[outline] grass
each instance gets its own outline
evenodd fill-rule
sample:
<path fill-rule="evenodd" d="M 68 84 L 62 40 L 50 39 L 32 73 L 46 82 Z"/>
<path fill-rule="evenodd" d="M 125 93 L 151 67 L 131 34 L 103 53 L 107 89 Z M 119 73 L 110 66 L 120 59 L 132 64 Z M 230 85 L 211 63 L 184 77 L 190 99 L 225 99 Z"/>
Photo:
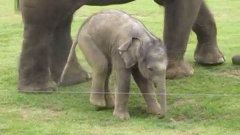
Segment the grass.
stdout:
<path fill-rule="evenodd" d="M 225 64 L 219 66 L 207 67 L 200 66 L 194 63 L 193 57 L 196 41 L 195 35 L 192 34 L 189 42 L 188 49 L 185 56 L 187 61 L 193 64 L 195 71 L 194 76 L 176 80 L 167 80 L 168 94 L 176 93 L 181 95 L 168 95 L 168 104 L 169 110 L 166 118 L 160 119 L 145 112 L 145 104 L 141 95 L 132 95 L 130 98 L 129 108 L 131 119 L 127 121 L 121 121 L 112 116 L 112 110 L 96 111 L 94 107 L 89 104 L 89 94 L 80 94 L 77 92 L 89 92 L 90 82 L 68 87 L 59 87 L 58 92 L 51 94 L 24 94 L 18 93 L 16 88 L 18 75 L 17 73 L 22 40 L 23 24 L 20 15 L 14 12 L 13 1 L 5 0 L 0 0 L 0 6 L 0 91 L 0 135 L 80 135 L 137 135 L 141 134 L 156 135 L 238 135 L 240 134 L 240 100 L 239 96 L 240 90 L 240 73 L 239 66 L 232 66 L 231 61 L 232 55 L 239 53 L 240 47 L 240 20 L 239 16 L 240 12 L 240 1 L 236 0 L 206 0 L 213 12 L 218 26 L 218 40 L 220 48 L 224 52 L 226 60 Z M 128 4 L 103 7 L 90 7 L 86 6 L 80 9 L 75 15 L 73 24 L 72 35 L 75 36 L 79 27 L 85 18 L 89 16 L 93 13 L 105 9 L 121 9 L 131 14 L 141 20 L 148 27 L 150 31 L 162 38 L 163 20 L 163 8 L 159 8 L 157 5 L 150 1 L 144 0 L 139 0 Z M 89 67 L 84 60 L 79 50 L 78 51 L 79 60 L 85 68 L 89 70 Z M 132 92 L 138 92 L 136 85 L 132 82 Z"/>

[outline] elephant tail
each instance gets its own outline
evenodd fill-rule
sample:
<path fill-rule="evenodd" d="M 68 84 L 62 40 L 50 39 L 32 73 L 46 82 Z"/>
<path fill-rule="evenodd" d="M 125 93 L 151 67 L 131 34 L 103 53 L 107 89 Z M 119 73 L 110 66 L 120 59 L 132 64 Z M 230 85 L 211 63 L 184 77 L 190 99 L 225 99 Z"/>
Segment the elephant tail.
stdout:
<path fill-rule="evenodd" d="M 14 3 L 15 11 L 18 12 L 20 11 L 20 7 L 19 0 L 14 0 Z"/>
<path fill-rule="evenodd" d="M 65 65 L 61 74 L 60 81 L 58 83 L 59 86 L 63 81 L 64 79 L 64 77 L 70 64 L 70 60 L 71 61 L 74 54 L 75 49 L 78 43 L 78 36 L 77 36 L 72 45 L 70 51 Z"/>

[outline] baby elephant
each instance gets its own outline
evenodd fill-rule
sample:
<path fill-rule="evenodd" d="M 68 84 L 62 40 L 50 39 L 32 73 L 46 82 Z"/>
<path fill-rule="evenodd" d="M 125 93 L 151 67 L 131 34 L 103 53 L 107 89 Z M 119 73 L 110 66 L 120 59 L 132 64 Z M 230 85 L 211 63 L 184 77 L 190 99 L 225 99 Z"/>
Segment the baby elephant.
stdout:
<path fill-rule="evenodd" d="M 105 107 L 114 106 L 114 112 L 113 114 L 121 119 L 127 119 L 130 117 L 128 112 L 127 105 L 129 93 L 131 74 L 136 82 L 147 104 L 147 112 L 154 114 L 164 116 L 166 112 L 166 89 L 165 82 L 167 59 L 164 44 L 159 39 L 149 32 L 141 22 L 125 13 L 117 10 L 111 10 L 107 11 L 103 11 L 92 16 L 85 21 L 79 32 L 76 40 L 73 44 L 68 60 L 69 62 L 76 46 L 78 43 L 87 61 L 92 68 L 92 83 L 90 99 L 90 103 L 98 107 Z M 108 85 L 109 79 L 112 69 L 116 74 L 116 81 L 117 88 L 115 96 L 115 101 L 114 103 L 110 95 Z M 156 87 L 160 96 L 160 105 L 159 105 L 153 85 Z M 62 80 L 68 65 L 67 63 L 62 75 Z"/>

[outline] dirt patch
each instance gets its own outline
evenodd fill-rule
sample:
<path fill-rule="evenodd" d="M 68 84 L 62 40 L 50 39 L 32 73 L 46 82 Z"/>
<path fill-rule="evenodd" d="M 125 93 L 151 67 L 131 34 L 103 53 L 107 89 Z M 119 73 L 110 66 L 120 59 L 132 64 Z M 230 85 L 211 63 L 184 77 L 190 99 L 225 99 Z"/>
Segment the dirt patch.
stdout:
<path fill-rule="evenodd" d="M 172 121 L 170 122 L 176 123 L 177 122 L 184 121 L 188 120 L 188 117 L 181 114 L 179 115 L 174 117 L 170 119 Z"/>
<path fill-rule="evenodd" d="M 55 111 L 51 109 L 40 109 L 32 108 L 22 107 L 20 110 L 20 115 L 23 120 L 34 120 L 32 119 L 42 121 L 48 121 L 57 117 L 60 116 L 60 112 L 59 111 Z"/>
<path fill-rule="evenodd" d="M 240 76 L 240 70 L 234 69 L 236 70 L 229 70 L 220 72 L 216 75 L 227 76 L 225 77 L 239 78 Z"/>
<path fill-rule="evenodd" d="M 195 102 L 195 100 L 193 99 L 179 99 L 175 101 L 173 105 L 175 107 L 183 106 L 187 104 L 194 104 Z"/>

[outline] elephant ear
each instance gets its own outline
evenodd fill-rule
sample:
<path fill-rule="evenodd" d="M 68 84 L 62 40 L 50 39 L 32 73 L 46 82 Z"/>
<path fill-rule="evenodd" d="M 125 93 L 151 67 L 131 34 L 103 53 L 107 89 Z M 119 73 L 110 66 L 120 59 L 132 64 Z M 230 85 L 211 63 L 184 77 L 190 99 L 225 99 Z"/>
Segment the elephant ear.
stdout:
<path fill-rule="evenodd" d="M 118 49 L 119 53 L 125 64 L 125 66 L 126 68 L 130 68 L 135 65 L 138 61 L 138 59 L 140 55 L 140 48 L 142 43 L 140 39 L 136 38 L 131 38 L 131 39 L 127 41 L 121 45 L 120 46 Z"/>

